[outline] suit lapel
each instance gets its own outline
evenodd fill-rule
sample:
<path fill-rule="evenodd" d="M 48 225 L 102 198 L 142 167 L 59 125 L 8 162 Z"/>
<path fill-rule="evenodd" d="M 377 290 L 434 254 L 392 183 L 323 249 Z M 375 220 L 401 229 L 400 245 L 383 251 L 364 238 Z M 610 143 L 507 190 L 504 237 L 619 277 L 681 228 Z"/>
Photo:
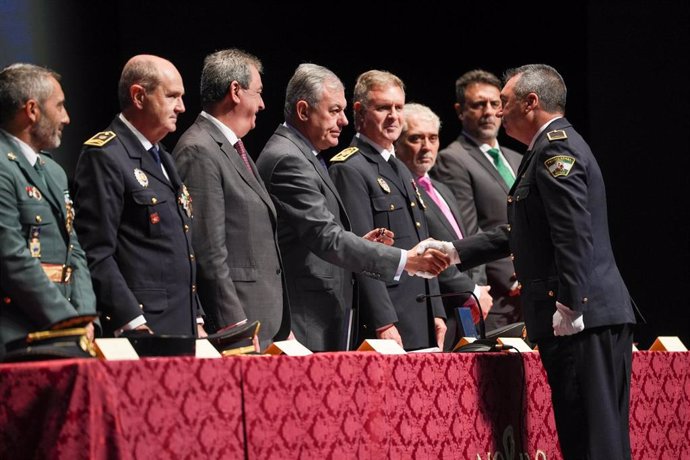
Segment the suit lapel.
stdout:
<path fill-rule="evenodd" d="M 3 135 L 8 146 L 12 147 L 12 151 L 2 152 L 2 154 L 7 155 L 14 154 L 14 160 L 30 183 L 39 190 L 44 198 L 55 208 L 59 211 L 64 218 L 64 199 L 61 199 L 59 188 L 48 178 L 49 174 L 44 174 L 45 182 L 41 177 L 36 169 L 28 161 L 17 144 L 12 139 L 8 138 Z"/>
<path fill-rule="evenodd" d="M 165 176 L 162 170 L 156 163 L 150 152 L 146 151 L 141 143 L 132 131 L 118 118 L 117 116 L 109 128 L 116 133 L 128 155 L 139 168 L 162 183 L 174 190 L 174 186 L 171 183 Z M 169 154 L 161 152 L 161 157 L 163 163 L 163 157 Z M 166 164 L 166 170 L 170 176 L 170 169 Z"/>
<path fill-rule="evenodd" d="M 437 194 L 445 201 L 449 208 L 451 213 L 455 219 L 461 232 L 462 232 L 463 237 L 467 235 L 467 233 L 461 218 L 456 212 L 457 208 L 455 200 L 452 194 L 445 193 L 438 187 L 438 183 L 432 179 L 432 183 Z M 442 217 L 442 222 L 451 235 L 455 235 L 455 231 L 450 223 L 445 217 L 443 213 L 437 205 L 429 198 L 433 207 L 435 213 Z M 423 188 L 419 191 L 424 194 L 426 203 L 426 193 Z M 428 208 L 431 205 L 427 204 Z"/>
<path fill-rule="evenodd" d="M 471 157 L 485 169 L 501 187 L 508 194 L 509 188 L 506 183 L 500 175 L 497 169 L 476 144 L 470 139 L 461 134 L 460 139 L 461 144 L 465 147 Z"/>
<path fill-rule="evenodd" d="M 200 115 L 198 115 L 196 122 L 202 130 L 206 131 L 216 144 L 227 160 L 230 168 L 234 169 L 241 178 L 262 200 L 275 215 L 275 209 L 272 201 L 259 177 L 258 171 L 253 160 L 248 155 L 248 160 L 254 175 L 249 173 L 239 153 L 222 132 L 211 121 Z"/>
<path fill-rule="evenodd" d="M 345 210 L 345 207 L 341 200 L 340 196 L 327 171 L 325 171 L 308 145 L 290 128 L 289 128 L 282 125 L 277 128 L 276 134 L 283 136 L 296 145 L 304 157 L 311 165 L 327 187 L 335 197 L 338 203 L 343 219 L 343 223 L 349 230 L 350 226 L 349 219 Z"/>

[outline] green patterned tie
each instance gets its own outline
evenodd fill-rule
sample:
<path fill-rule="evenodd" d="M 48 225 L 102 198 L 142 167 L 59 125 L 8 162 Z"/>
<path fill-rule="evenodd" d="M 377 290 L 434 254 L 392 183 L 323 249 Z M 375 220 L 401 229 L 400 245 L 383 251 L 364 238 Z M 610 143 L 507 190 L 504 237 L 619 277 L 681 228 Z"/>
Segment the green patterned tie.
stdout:
<path fill-rule="evenodd" d="M 515 180 L 510 170 L 503 161 L 500 155 L 499 149 L 495 148 L 490 148 L 487 152 L 493 159 L 495 165 L 499 173 L 510 189 L 513 184 Z"/>

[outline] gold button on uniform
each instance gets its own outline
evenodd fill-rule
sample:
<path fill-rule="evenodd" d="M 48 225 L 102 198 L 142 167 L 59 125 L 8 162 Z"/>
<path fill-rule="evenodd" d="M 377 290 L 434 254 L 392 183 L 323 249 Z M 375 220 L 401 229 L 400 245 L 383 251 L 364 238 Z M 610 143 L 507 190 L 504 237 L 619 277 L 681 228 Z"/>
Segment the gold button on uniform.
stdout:
<path fill-rule="evenodd" d="M 548 292 L 548 296 L 550 297 L 554 297 L 554 292 L 553 290 L 549 290 Z"/>
<path fill-rule="evenodd" d="M 421 223 L 419 222 L 415 222 L 416 227 L 419 228 L 421 227 Z"/>
<path fill-rule="evenodd" d="M 588 301 L 588 299 L 589 298 L 585 297 L 582 299 L 582 303 L 587 303 Z"/>
<path fill-rule="evenodd" d="M 151 203 L 155 205 L 157 202 L 158 201 L 157 198 L 153 197 L 151 199 Z"/>
<path fill-rule="evenodd" d="M 188 224 L 184 224 L 184 231 L 187 232 L 188 232 L 190 227 L 189 226 Z"/>
<path fill-rule="evenodd" d="M 190 260 L 194 260 L 195 258 L 194 254 L 190 254 Z"/>
<path fill-rule="evenodd" d="M 514 261 L 515 259 L 514 253 L 513 255 L 511 252 L 510 257 L 511 261 Z"/>
<path fill-rule="evenodd" d="M 411 207 L 415 207 L 415 205 L 416 207 L 415 202 L 411 202 L 410 205 Z"/>
<path fill-rule="evenodd" d="M 395 208 L 394 204 L 391 204 L 390 206 L 390 210 L 395 210 Z"/>
<path fill-rule="evenodd" d="M 197 289 L 196 283 L 195 285 L 194 283 L 191 287 L 192 292 L 195 293 Z"/>
<path fill-rule="evenodd" d="M 36 215 L 38 216 L 35 216 L 35 219 L 36 223 L 41 223 L 42 221 L 42 217 L 40 215 Z"/>

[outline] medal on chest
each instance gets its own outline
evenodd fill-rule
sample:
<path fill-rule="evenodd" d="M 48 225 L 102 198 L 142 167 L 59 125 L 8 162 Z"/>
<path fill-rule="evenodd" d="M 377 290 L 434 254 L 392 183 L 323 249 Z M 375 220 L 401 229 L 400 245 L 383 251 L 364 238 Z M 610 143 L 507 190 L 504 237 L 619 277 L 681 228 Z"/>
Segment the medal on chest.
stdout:
<path fill-rule="evenodd" d="M 193 212 L 192 203 L 192 199 L 185 185 L 182 184 L 178 198 L 178 203 L 182 207 L 189 218 L 192 218 Z"/>

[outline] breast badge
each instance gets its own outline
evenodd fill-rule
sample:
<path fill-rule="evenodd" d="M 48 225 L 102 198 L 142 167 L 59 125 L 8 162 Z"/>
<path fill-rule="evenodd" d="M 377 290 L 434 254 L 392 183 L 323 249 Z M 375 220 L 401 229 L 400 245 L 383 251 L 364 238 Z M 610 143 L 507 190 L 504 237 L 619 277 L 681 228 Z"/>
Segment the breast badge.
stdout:
<path fill-rule="evenodd" d="M 390 194 L 390 188 L 386 181 L 381 177 L 378 177 L 377 179 L 377 183 L 379 184 L 381 188 L 386 194 Z"/>
<path fill-rule="evenodd" d="M 183 208 L 188 217 L 191 218 L 193 213 L 192 204 L 192 199 L 185 185 L 183 183 L 178 197 L 178 201 L 179 205 Z"/>
<path fill-rule="evenodd" d="M 135 167 L 134 171 L 134 175 L 136 179 L 141 186 L 146 188 L 148 185 L 148 178 L 145 173 L 141 170 Z"/>
<path fill-rule="evenodd" d="M 33 199 L 40 200 L 42 199 L 42 195 L 40 191 L 34 186 L 26 186 L 26 188 L 25 189 L 29 197 Z"/>

